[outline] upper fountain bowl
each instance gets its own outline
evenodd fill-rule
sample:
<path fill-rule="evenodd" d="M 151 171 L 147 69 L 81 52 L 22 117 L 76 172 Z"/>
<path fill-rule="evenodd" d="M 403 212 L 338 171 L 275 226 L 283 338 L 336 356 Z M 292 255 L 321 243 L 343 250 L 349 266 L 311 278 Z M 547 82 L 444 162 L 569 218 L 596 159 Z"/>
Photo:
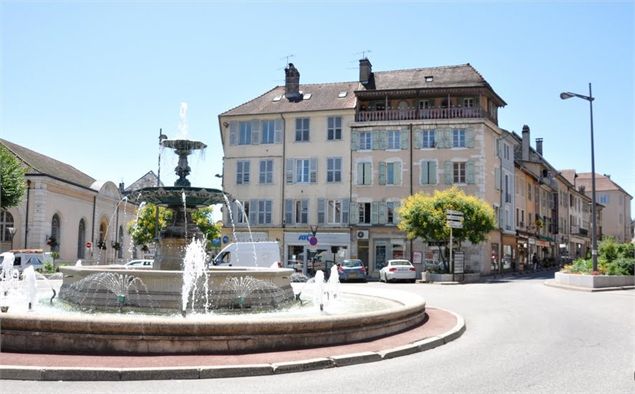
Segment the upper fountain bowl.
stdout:
<path fill-rule="evenodd" d="M 208 146 L 202 142 L 198 141 L 194 141 L 182 139 L 175 140 L 164 140 L 161 144 L 165 147 L 173 149 L 178 153 L 179 151 L 184 152 L 190 152 L 196 150 L 204 149 Z"/>
<path fill-rule="evenodd" d="M 185 205 L 189 208 L 195 208 L 224 203 L 223 191 L 211 188 L 185 187 L 174 186 L 172 187 L 149 187 L 136 190 L 131 194 L 131 200 L 138 201 L 143 201 L 161 206 L 181 206 Z M 186 198 L 183 202 L 183 194 L 186 193 Z"/>

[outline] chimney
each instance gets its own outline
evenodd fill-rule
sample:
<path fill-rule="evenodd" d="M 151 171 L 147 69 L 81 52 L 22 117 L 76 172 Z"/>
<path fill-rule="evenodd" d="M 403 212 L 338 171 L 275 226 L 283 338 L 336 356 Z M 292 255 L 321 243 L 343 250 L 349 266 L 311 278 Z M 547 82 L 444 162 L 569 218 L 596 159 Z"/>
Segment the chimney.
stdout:
<path fill-rule="evenodd" d="M 543 138 L 536 138 L 536 149 L 537 153 L 541 156 L 543 155 Z"/>
<path fill-rule="evenodd" d="M 524 125 L 522 129 L 522 146 L 521 144 L 522 152 L 521 159 L 525 161 L 529 161 L 530 139 L 530 130 L 529 126 L 525 125 Z"/>
<path fill-rule="evenodd" d="M 359 60 L 359 81 L 365 86 L 369 83 L 372 73 L 372 65 L 370 61 L 366 58 L 364 58 Z"/>
<path fill-rule="evenodd" d="M 299 91 L 300 72 L 296 69 L 292 63 L 289 63 L 287 68 L 285 68 L 285 95 L 288 100 L 292 102 L 298 102 L 302 100 L 302 96 Z"/>

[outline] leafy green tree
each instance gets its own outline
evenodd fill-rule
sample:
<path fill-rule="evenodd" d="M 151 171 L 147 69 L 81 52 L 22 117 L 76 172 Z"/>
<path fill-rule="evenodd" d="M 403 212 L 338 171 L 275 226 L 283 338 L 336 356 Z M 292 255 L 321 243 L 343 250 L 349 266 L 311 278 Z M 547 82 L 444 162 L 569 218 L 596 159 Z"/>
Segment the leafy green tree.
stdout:
<path fill-rule="evenodd" d="M 16 157 L 7 150 L 4 146 L 0 146 L 0 208 L 4 209 L 16 206 L 20 203 L 25 194 L 26 186 L 25 177 L 26 169 Z"/>
<path fill-rule="evenodd" d="M 399 210 L 400 221 L 398 227 L 407 234 L 409 239 L 421 238 L 426 241 L 449 242 L 450 228 L 447 224 L 446 216 L 448 209 L 462 212 L 464 216 L 463 229 L 452 229 L 453 240 L 460 247 L 462 242 L 467 240 L 474 244 L 478 244 L 486 239 L 488 233 L 495 229 L 495 215 L 491 206 L 475 196 L 467 195 L 460 189 L 453 187 L 442 191 L 435 191 L 433 195 L 418 193 L 407 198 Z"/>
<path fill-rule="evenodd" d="M 173 212 L 163 207 L 158 207 L 153 204 L 147 204 L 142 207 L 138 214 L 137 220 L 129 223 L 128 230 L 135 245 L 147 245 L 154 242 L 156 227 L 156 210 L 159 209 L 159 231 L 165 229 L 171 221 Z"/>
<path fill-rule="evenodd" d="M 220 229 L 219 225 L 215 224 L 213 220 L 213 207 L 205 207 L 192 212 L 192 218 L 193 222 L 197 225 L 201 232 L 206 236 L 207 242 L 207 248 L 210 249 L 211 247 L 211 241 L 215 238 L 219 237 L 220 233 Z"/>

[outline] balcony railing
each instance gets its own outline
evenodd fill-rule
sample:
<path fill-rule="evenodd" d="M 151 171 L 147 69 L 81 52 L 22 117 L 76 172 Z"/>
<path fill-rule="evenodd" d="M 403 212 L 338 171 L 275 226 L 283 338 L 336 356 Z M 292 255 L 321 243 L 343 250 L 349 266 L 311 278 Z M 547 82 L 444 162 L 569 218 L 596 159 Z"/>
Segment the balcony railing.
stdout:
<path fill-rule="evenodd" d="M 411 120 L 442 119 L 467 118 L 478 118 L 487 117 L 491 119 L 490 114 L 478 107 L 456 107 L 452 108 L 442 108 L 393 110 L 395 109 L 383 110 L 367 110 L 358 111 L 356 117 L 356 121 L 360 122 L 375 121 L 388 121 Z"/>

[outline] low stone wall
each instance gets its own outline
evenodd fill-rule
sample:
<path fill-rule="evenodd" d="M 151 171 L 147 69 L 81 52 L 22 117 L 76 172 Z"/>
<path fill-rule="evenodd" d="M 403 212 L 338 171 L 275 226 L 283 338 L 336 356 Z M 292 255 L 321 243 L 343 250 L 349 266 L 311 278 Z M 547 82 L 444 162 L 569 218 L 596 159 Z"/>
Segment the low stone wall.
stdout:
<path fill-rule="evenodd" d="M 571 286 L 587 288 L 599 288 L 616 287 L 635 286 L 635 276 L 607 275 L 592 275 L 576 274 L 560 272 L 555 272 L 555 281 L 560 284 Z"/>
<path fill-rule="evenodd" d="M 428 280 L 431 282 L 450 282 L 454 281 L 464 283 L 474 283 L 480 281 L 480 273 L 476 273 L 456 274 L 453 276 L 452 274 L 448 274 L 428 273 Z"/>

